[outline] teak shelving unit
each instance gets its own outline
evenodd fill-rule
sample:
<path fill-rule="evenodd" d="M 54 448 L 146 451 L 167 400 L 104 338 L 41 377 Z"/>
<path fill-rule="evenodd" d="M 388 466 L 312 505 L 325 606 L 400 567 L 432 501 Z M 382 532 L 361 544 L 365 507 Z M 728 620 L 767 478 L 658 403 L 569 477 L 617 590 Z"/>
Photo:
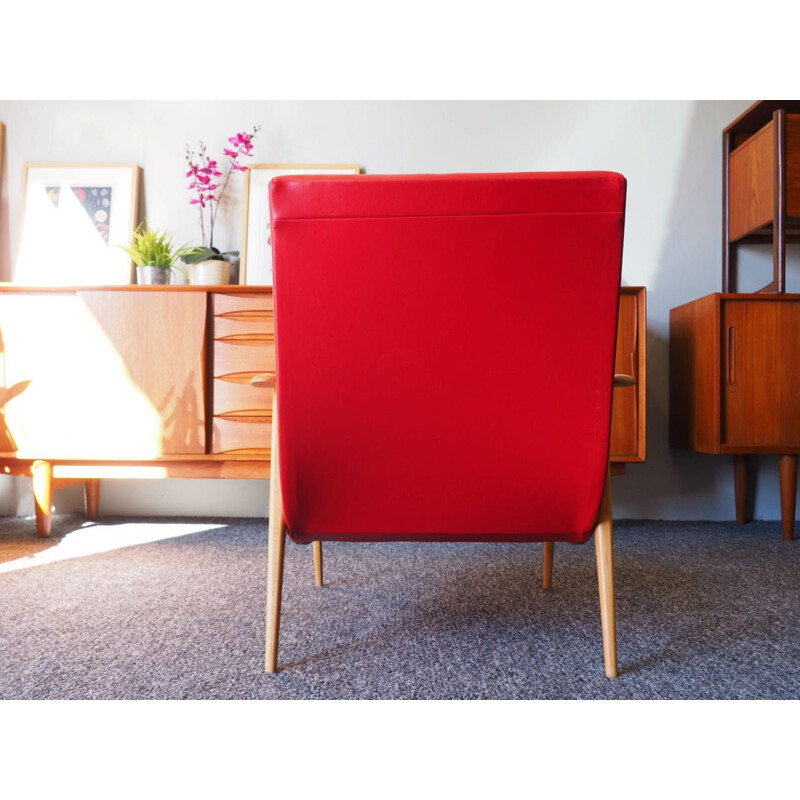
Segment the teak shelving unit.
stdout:
<path fill-rule="evenodd" d="M 800 242 L 800 100 L 769 100 L 755 103 L 724 129 L 722 141 L 723 163 L 723 253 L 722 292 L 729 293 L 737 292 L 737 274 L 736 253 L 737 245 L 759 243 L 773 245 L 773 280 L 759 291 L 785 292 L 785 264 L 786 242 Z"/>
<path fill-rule="evenodd" d="M 800 449 L 800 406 L 797 401 L 800 390 L 800 294 L 786 294 L 786 242 L 800 242 L 800 100 L 758 101 L 724 129 L 722 136 L 723 170 L 722 213 L 722 291 L 670 310 L 670 445 L 698 452 L 733 455 L 737 523 L 747 522 L 749 455 L 774 453 L 780 457 L 781 512 L 783 539 L 794 539 L 798 453 Z M 737 293 L 737 246 L 755 243 L 773 244 L 773 279 L 756 293 Z"/>

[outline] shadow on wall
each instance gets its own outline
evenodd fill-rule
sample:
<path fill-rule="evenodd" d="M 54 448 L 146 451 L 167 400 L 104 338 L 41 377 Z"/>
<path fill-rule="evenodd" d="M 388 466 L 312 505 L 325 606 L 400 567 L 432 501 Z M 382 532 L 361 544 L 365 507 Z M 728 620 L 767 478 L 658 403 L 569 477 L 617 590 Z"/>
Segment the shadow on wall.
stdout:
<path fill-rule="evenodd" d="M 654 276 L 647 285 L 648 321 L 647 462 L 639 467 L 632 465 L 625 476 L 615 482 L 615 500 L 620 516 L 638 518 L 730 519 L 726 511 L 726 486 L 721 465 L 708 462 L 709 457 L 670 449 L 668 438 L 669 410 L 669 308 L 718 289 L 721 227 L 718 189 L 721 185 L 721 131 L 723 126 L 717 104 L 696 103 L 685 138 L 682 161 L 675 183 L 667 230 Z"/>

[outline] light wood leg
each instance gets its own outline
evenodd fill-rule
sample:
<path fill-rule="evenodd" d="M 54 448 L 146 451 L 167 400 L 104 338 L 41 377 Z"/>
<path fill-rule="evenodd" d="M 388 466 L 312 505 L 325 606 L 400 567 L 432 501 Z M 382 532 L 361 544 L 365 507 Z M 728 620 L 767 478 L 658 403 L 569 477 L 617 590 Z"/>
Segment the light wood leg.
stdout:
<path fill-rule="evenodd" d="M 606 676 L 610 678 L 618 677 L 614 577 L 613 531 L 612 514 L 611 480 L 609 472 L 606 479 L 606 483 L 595 533 L 596 550 L 603 645 Z"/>
<path fill-rule="evenodd" d="M 100 483 L 100 479 L 90 479 L 85 481 L 84 486 L 85 505 L 86 515 L 89 520 L 97 520 L 99 513 Z"/>
<path fill-rule="evenodd" d="M 323 584 L 323 557 L 322 542 L 318 541 L 312 542 L 315 579 L 315 583 L 317 587 L 321 587 Z"/>
<path fill-rule="evenodd" d="M 734 455 L 734 477 L 736 520 L 738 524 L 743 525 L 748 521 L 747 515 L 748 473 L 749 460 L 748 455 Z"/>
<path fill-rule="evenodd" d="M 782 530 L 783 539 L 789 541 L 793 540 L 794 534 L 796 504 L 797 474 L 798 457 L 794 455 L 782 455 L 780 459 L 780 483 Z"/>
<path fill-rule="evenodd" d="M 277 395 L 273 388 L 272 429 L 269 526 L 268 541 L 268 564 L 267 583 L 265 672 L 270 673 L 277 672 L 277 662 L 283 575 L 286 525 L 285 526 L 280 482 L 278 448 L 278 420 Z"/>
<path fill-rule="evenodd" d="M 543 567 L 543 582 L 542 584 L 544 589 L 551 589 L 554 552 L 554 542 L 544 542 Z"/>
<path fill-rule="evenodd" d="M 52 515 L 52 498 L 53 468 L 51 463 L 44 461 L 34 461 L 31 468 L 37 528 L 37 534 L 41 537 L 47 536 L 51 533 Z"/>

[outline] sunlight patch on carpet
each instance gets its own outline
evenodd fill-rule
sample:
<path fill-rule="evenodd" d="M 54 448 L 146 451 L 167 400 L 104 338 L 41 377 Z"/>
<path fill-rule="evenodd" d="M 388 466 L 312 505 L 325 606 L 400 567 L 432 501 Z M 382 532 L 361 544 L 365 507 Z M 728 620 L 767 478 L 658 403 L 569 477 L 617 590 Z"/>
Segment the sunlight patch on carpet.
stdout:
<path fill-rule="evenodd" d="M 97 523 L 87 522 L 80 528 L 67 534 L 51 547 L 31 555 L 0 564 L 0 573 L 4 573 L 53 563 L 69 559 L 109 552 L 120 549 L 194 534 L 227 527 L 225 524 L 205 524 L 159 522 L 149 523 L 139 522 L 105 525 Z"/>

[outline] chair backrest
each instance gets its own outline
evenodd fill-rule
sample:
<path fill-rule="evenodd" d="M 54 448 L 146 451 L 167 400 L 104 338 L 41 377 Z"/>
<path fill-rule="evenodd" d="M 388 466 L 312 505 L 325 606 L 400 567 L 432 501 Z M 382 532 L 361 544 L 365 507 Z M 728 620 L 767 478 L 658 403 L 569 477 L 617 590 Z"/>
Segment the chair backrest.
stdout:
<path fill-rule="evenodd" d="M 270 183 L 275 304 L 281 482 L 287 526 L 295 540 L 413 540 L 586 541 L 595 523 L 607 470 L 614 356 L 620 282 L 626 180 L 613 172 L 401 176 L 285 176 Z"/>

